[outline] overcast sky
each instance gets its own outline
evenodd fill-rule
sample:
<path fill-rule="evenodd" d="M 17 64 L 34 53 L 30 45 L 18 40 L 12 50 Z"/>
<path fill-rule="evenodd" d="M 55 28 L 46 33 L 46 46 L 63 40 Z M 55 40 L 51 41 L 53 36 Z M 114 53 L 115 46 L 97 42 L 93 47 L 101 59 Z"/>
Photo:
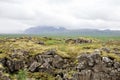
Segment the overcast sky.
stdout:
<path fill-rule="evenodd" d="M 109 29 L 120 30 L 120 0 L 0 0 L 0 33 L 14 32 L 21 31 L 22 31 L 30 27 L 39 26 L 60 26 L 65 27 L 69 29 L 79 29 L 83 28 L 98 29 Z"/>

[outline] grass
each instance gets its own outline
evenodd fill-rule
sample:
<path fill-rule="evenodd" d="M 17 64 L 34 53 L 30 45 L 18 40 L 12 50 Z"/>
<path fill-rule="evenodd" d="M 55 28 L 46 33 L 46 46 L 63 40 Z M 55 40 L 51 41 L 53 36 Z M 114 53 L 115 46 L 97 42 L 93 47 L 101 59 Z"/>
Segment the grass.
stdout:
<path fill-rule="evenodd" d="M 54 45 L 60 43 L 54 40 L 48 40 L 47 42 L 46 40 L 46 45 Z"/>
<path fill-rule="evenodd" d="M 110 48 L 114 46 L 117 47 L 120 45 L 119 42 L 120 38 L 118 37 L 113 36 L 109 37 L 111 36 L 105 37 L 107 36 L 103 36 L 95 37 L 97 36 L 92 37 L 88 36 L 82 37 L 80 35 L 80 38 L 91 39 L 93 40 L 93 43 L 77 44 L 69 44 L 65 43 L 65 39 L 67 39 L 68 37 L 65 38 L 64 35 L 62 38 L 57 36 L 55 39 L 52 35 L 52 38 L 49 38 L 47 39 L 43 37 L 41 37 L 38 35 L 37 35 L 33 37 L 30 37 L 33 39 L 29 40 L 29 36 L 27 34 L 26 36 L 24 35 L 23 39 L 19 39 L 19 36 L 22 37 L 22 35 L 15 35 L 17 36 L 13 35 L 9 36 L 10 35 L 2 35 L 5 37 L 12 37 L 10 38 L 8 39 L 4 42 L 0 44 L 1 51 L 0 49 L 0 52 L 3 54 L 0 54 L 2 58 L 3 55 L 3 57 L 7 55 L 8 54 L 13 53 L 10 51 L 19 49 L 23 51 L 27 51 L 31 54 L 29 55 L 35 55 L 46 51 L 50 49 L 54 49 L 53 48 L 57 50 L 58 54 L 62 55 L 63 56 L 69 56 L 74 57 L 82 53 L 87 52 L 89 53 L 94 51 L 96 49 L 102 48 L 104 44 L 106 47 L 110 47 Z M 42 41 L 46 44 L 45 45 L 35 44 L 37 43 L 34 43 L 38 41 Z M 17 41 L 15 38 L 12 38 L 15 37 L 18 36 L 18 37 Z M 5 39 L 1 37 L 1 39 L 5 40 Z M 114 41 L 109 41 L 112 40 Z M 74 38 L 76 38 L 75 36 Z M 39 37 L 36 37 L 37 36 Z"/>
<path fill-rule="evenodd" d="M 18 74 L 17 75 L 17 80 L 27 80 L 26 73 L 26 71 L 24 70 L 19 70 Z"/>
<path fill-rule="evenodd" d="M 120 62 L 120 56 L 116 55 L 118 54 L 111 53 L 107 53 L 103 52 L 102 55 L 104 57 L 109 57 L 116 60 L 116 61 Z"/>
<path fill-rule="evenodd" d="M 120 36 L 106 36 L 102 35 L 98 36 L 92 35 L 93 36 L 85 35 L 87 36 L 83 35 L 85 36 L 78 35 L 74 36 L 76 35 L 47 35 L 33 34 L 0 34 L 0 38 L 15 38 L 24 37 L 22 36 L 26 37 L 30 36 L 28 37 L 38 37 L 36 38 L 42 37 L 46 37 L 44 36 L 48 37 L 61 39 L 66 38 L 76 38 L 80 37 L 91 38 L 95 38 L 100 39 L 105 41 L 108 40 L 120 40 Z"/>
<path fill-rule="evenodd" d="M 111 40 L 120 40 L 120 36 L 96 36 L 93 38 L 99 39 L 106 42 L 106 41 Z"/>

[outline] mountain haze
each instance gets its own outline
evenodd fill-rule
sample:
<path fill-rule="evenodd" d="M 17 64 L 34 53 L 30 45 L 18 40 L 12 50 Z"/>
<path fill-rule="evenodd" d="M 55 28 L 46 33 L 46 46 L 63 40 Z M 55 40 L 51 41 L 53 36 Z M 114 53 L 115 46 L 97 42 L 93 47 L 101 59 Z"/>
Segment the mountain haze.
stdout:
<path fill-rule="evenodd" d="M 59 32 L 66 31 L 66 29 L 62 27 L 54 28 L 56 27 L 49 26 L 51 27 L 45 26 L 41 26 L 43 27 L 39 26 L 37 27 L 33 27 L 26 30 L 25 29 L 25 33 L 37 34 L 44 33 Z"/>
<path fill-rule="evenodd" d="M 67 37 L 67 35 L 71 36 L 69 35 L 74 36 L 78 35 L 85 36 L 120 36 L 120 31 L 118 30 L 111 30 L 107 29 L 105 30 L 91 29 L 83 29 L 69 30 L 63 27 L 57 27 L 57 28 L 53 26 L 38 26 L 36 27 L 32 27 L 28 29 L 25 30 L 24 33 L 29 34 L 35 34 L 50 35 L 66 35 Z"/>

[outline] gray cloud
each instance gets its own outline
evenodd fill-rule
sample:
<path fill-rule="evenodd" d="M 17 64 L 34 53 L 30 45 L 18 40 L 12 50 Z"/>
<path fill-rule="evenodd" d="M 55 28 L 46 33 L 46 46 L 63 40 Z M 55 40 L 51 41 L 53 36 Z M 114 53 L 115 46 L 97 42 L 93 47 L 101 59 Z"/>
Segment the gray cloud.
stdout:
<path fill-rule="evenodd" d="M 41 26 L 45 25 L 56 26 L 61 26 L 65 27 L 69 29 L 74 29 L 87 28 L 106 29 L 120 29 L 120 22 L 119 24 L 120 18 L 120 0 L 91 0 L 93 1 L 87 0 L 47 0 L 0 0 L 0 32 L 11 32 L 19 30 L 23 30 L 30 27 L 35 26 L 41 25 Z"/>

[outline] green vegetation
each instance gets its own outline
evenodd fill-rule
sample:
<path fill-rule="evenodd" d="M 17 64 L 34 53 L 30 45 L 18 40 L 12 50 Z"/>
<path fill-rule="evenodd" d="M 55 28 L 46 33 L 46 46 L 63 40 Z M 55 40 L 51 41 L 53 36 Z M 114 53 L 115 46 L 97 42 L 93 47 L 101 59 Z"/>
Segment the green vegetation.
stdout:
<path fill-rule="evenodd" d="M 55 78 L 51 75 L 47 73 L 41 72 L 35 72 L 33 73 L 28 73 L 27 75 L 29 79 L 35 78 L 37 80 L 55 80 Z"/>
<path fill-rule="evenodd" d="M 12 60 L 18 60 L 22 58 L 23 57 L 19 57 L 21 55 L 28 55 L 33 57 L 34 56 L 38 54 L 41 54 L 49 50 L 53 49 L 57 52 L 55 53 L 58 54 L 63 57 L 72 58 L 74 59 L 75 58 L 80 55 L 85 53 L 89 54 L 94 53 L 96 49 L 101 50 L 103 49 L 101 48 L 108 48 L 110 49 L 110 53 L 108 53 L 105 51 L 101 51 L 101 56 L 105 56 L 110 57 L 116 59 L 116 61 L 120 61 L 120 55 L 119 55 L 115 53 L 120 53 L 120 37 L 114 36 L 107 36 L 109 37 L 103 36 L 92 36 L 94 37 L 87 36 L 81 37 L 80 35 L 79 37 L 73 36 L 55 36 L 45 37 L 37 35 L 1 35 L 0 38 L 0 59 L 5 58 L 11 59 L 11 57 L 9 56 L 13 55 L 17 56 L 19 58 L 14 58 L 13 56 Z M 33 78 L 43 80 L 55 80 L 55 77 L 54 79 L 53 75 L 46 73 L 34 72 L 34 73 L 23 70 L 21 70 L 16 73 L 12 75 L 13 79 L 14 80 L 15 76 L 17 79 L 18 80 L 25 80 Z M 66 43 L 66 40 L 71 39 L 77 39 L 79 38 L 87 40 L 92 40 L 92 43 Z M 69 73 L 68 71 L 68 76 L 71 77 L 71 76 L 74 72 L 75 71 L 70 71 Z M 77 64 L 78 62 L 79 61 L 75 60 L 74 63 Z M 43 42 L 45 44 L 40 44 L 39 42 Z M 115 50 L 117 47 L 117 51 L 115 52 Z M 27 57 L 24 59 L 27 60 Z M 19 55 L 19 56 L 16 55 L 20 54 Z"/>
<path fill-rule="evenodd" d="M 41 53 L 50 49 L 56 49 L 59 53 L 57 54 L 62 54 L 63 57 L 63 54 L 67 56 L 76 56 L 80 54 L 81 53 L 88 52 L 88 53 L 92 52 L 96 49 L 102 48 L 105 44 L 105 46 L 110 48 L 114 47 L 118 47 L 120 43 L 119 44 L 120 38 L 120 37 L 114 36 L 107 36 L 109 37 L 103 36 L 92 36 L 94 37 L 87 36 L 81 37 L 80 35 L 80 38 L 90 39 L 93 40 L 93 43 L 77 44 L 69 44 L 65 43 L 65 40 L 72 38 L 77 39 L 75 38 L 79 38 L 75 36 L 68 37 L 70 36 L 49 36 L 52 38 L 47 37 L 43 37 L 38 35 L 27 35 L 23 34 L 19 35 L 20 34 L 12 35 L 14 34 L 9 35 L 5 34 L 7 35 L 1 35 L 0 38 L 1 42 L 0 46 L 1 50 L 0 48 L 0 54 L 1 56 L 0 57 L 5 57 L 7 55 L 12 53 L 12 50 L 17 50 L 21 49 L 19 50 L 30 52 L 31 55 L 35 55 L 36 54 Z M 36 42 L 40 42 L 38 41 L 42 41 L 46 44 L 45 45 L 41 45 L 36 43 Z M 4 54 L 1 53 L 6 53 Z M 30 38 L 32 39 L 29 39 Z"/>
<path fill-rule="evenodd" d="M 26 71 L 24 70 L 20 70 L 17 75 L 17 79 L 20 80 L 26 80 L 27 79 L 26 76 Z"/>
<path fill-rule="evenodd" d="M 104 52 L 103 54 L 102 52 L 102 56 L 107 57 L 113 58 L 114 59 L 119 62 L 120 62 L 120 56 L 116 55 L 118 54 L 109 53 L 109 54 Z"/>
<path fill-rule="evenodd" d="M 47 35 L 33 34 L 0 34 L 0 38 L 15 38 L 24 37 L 22 36 L 27 37 L 35 37 L 39 38 L 44 37 L 48 37 L 61 39 L 68 38 L 78 38 L 79 37 L 92 38 L 90 37 L 102 40 L 107 40 L 105 41 L 110 40 L 120 40 L 120 35 L 112 36 L 113 35 L 109 36 L 111 35 L 107 36 L 108 35 L 104 36 L 106 35 L 100 35 L 98 36 L 94 35 L 88 36 L 90 35 L 64 35 L 66 34 L 62 35 Z"/>

